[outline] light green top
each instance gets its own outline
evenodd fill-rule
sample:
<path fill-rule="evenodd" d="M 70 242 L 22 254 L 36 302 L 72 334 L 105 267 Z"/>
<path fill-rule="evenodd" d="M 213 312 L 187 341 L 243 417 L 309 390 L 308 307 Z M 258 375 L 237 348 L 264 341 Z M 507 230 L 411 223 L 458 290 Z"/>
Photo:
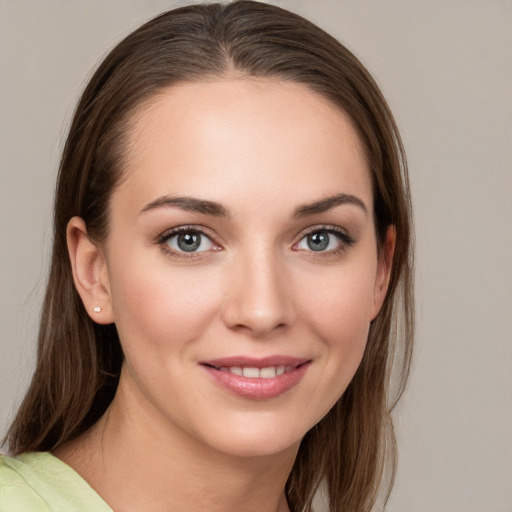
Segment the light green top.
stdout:
<path fill-rule="evenodd" d="M 59 459 L 47 452 L 33 452 L 14 457 L 0 454 L 0 512 L 114 512 L 110 508 L 79 474 Z"/>

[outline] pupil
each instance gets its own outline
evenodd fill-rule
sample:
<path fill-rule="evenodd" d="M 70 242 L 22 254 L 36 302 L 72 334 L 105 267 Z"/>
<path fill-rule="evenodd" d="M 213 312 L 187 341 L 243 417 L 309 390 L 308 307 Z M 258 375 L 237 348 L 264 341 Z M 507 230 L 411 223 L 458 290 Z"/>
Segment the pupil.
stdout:
<path fill-rule="evenodd" d="M 307 240 L 309 248 L 314 251 L 320 251 L 324 250 L 328 247 L 329 243 L 329 235 L 324 232 L 320 232 L 309 235 Z"/>
<path fill-rule="evenodd" d="M 198 249 L 200 245 L 200 235 L 196 233 L 183 233 L 178 236 L 177 242 L 180 249 L 186 252 L 192 252 Z"/>

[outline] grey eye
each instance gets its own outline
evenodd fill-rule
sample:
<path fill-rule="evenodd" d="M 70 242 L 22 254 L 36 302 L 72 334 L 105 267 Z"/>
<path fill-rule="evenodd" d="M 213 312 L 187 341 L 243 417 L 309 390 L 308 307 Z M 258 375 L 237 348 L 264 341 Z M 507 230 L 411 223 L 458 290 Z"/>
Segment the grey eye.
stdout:
<path fill-rule="evenodd" d="M 298 248 L 312 251 L 317 252 L 336 249 L 341 243 L 339 237 L 335 234 L 331 232 L 324 230 L 320 230 L 309 234 L 302 238 L 298 245 Z"/>
<path fill-rule="evenodd" d="M 169 237 L 166 244 L 174 250 L 180 252 L 201 252 L 210 250 L 213 245 L 212 241 L 205 235 L 196 231 L 185 231 Z"/>

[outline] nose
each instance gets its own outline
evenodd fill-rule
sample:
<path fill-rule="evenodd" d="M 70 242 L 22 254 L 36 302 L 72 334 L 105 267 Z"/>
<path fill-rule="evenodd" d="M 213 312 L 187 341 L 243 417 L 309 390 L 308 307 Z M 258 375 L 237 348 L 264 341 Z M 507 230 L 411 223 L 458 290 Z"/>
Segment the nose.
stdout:
<path fill-rule="evenodd" d="M 240 256 L 230 269 L 229 285 L 223 310 L 224 322 L 229 328 L 244 331 L 254 337 L 261 338 L 283 329 L 291 325 L 295 318 L 295 310 L 293 302 L 292 281 L 284 263 L 270 250 L 261 250 L 249 255 Z"/>

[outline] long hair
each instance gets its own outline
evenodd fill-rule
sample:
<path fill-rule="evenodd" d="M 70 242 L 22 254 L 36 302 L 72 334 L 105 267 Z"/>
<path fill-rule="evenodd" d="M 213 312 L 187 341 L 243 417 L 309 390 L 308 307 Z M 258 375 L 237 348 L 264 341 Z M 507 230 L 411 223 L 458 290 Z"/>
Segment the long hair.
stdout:
<path fill-rule="evenodd" d="M 63 152 L 55 195 L 54 239 L 50 273 L 41 318 L 36 370 L 27 394 L 6 437 L 12 453 L 53 450 L 89 429 L 103 415 L 116 393 L 123 357 L 115 325 L 97 325 L 89 318 L 74 286 L 66 245 L 66 225 L 73 215 L 85 219 L 90 237 L 99 244 L 108 238 L 109 198 L 122 176 L 127 136 L 134 113 L 158 92 L 175 84 L 229 75 L 267 77 L 304 84 L 350 116 L 364 147 L 372 179 L 377 242 L 381 248 L 389 225 L 396 228 L 396 244 L 388 293 L 380 313 L 372 323 L 363 360 L 347 390 L 327 415 L 305 435 L 285 489 L 291 510 L 298 512 L 311 510 L 312 497 L 322 481 L 326 487 L 331 511 L 366 512 L 373 507 L 382 479 L 386 460 L 392 465 L 387 490 L 392 486 L 396 456 L 391 411 L 404 389 L 410 365 L 414 322 L 412 286 L 412 224 L 407 168 L 400 136 L 388 107 L 374 80 L 354 55 L 330 35 L 303 18 L 273 5 L 243 0 L 225 4 L 197 4 L 169 11 L 144 24 L 116 46 L 99 66 L 80 98 Z M 392 368 L 398 371 L 391 382 Z"/>

